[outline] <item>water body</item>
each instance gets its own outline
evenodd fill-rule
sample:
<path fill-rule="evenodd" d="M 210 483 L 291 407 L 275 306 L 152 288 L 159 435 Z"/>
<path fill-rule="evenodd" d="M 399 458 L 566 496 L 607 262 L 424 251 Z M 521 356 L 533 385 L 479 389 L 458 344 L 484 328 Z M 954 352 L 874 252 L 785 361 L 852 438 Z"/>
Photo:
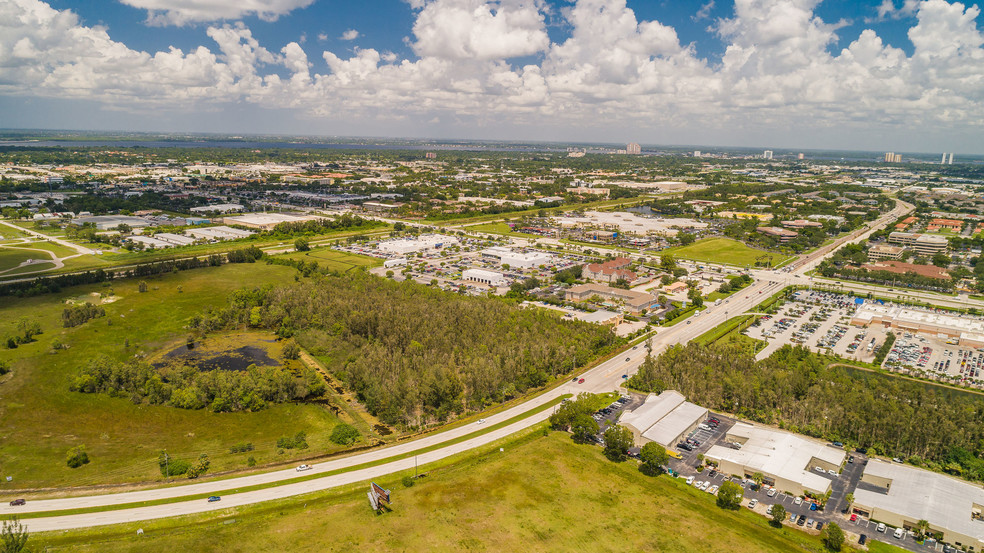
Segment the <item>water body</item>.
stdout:
<path fill-rule="evenodd" d="M 75 148 L 98 147 L 125 148 L 215 148 L 238 149 L 295 149 L 299 150 L 312 149 L 339 150 L 384 150 L 388 151 L 399 150 L 471 151 L 530 152 L 566 152 L 566 149 L 525 145 L 438 144 L 415 143 L 399 144 L 331 143 L 245 141 L 196 141 L 186 140 L 164 141 L 118 140 L 66 141 L 39 140 L 35 141 L 0 141 L 0 146 L 31 147 L 54 147 Z"/>
<path fill-rule="evenodd" d="M 165 354 L 163 360 L 152 365 L 156 368 L 174 364 L 182 364 L 195 367 L 202 371 L 222 370 L 227 371 L 245 371 L 250 365 L 265 366 L 280 366 L 280 362 L 270 357 L 264 349 L 254 346 L 244 346 L 231 350 L 219 352 L 213 352 L 190 349 L 184 344 Z"/>

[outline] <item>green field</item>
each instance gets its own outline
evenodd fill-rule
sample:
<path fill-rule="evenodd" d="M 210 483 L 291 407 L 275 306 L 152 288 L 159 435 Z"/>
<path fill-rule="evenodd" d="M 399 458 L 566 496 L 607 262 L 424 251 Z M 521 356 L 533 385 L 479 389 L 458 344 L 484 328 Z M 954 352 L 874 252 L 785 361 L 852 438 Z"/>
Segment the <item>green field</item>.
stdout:
<path fill-rule="evenodd" d="M 41 241 L 37 242 L 33 242 L 23 245 L 23 247 L 49 251 L 55 254 L 59 258 L 77 254 L 79 252 L 74 249 L 55 242 L 45 241 Z"/>
<path fill-rule="evenodd" d="M 282 258 L 309 261 L 316 261 L 320 266 L 330 270 L 343 272 L 362 267 L 370 268 L 383 265 L 383 260 L 376 258 L 348 253 L 335 250 L 328 248 L 316 248 L 309 251 L 303 252 L 295 252 L 278 256 Z"/>
<path fill-rule="evenodd" d="M 741 242 L 729 238 L 717 237 L 700 240 L 687 246 L 667 249 L 663 251 L 677 258 L 709 263 L 716 263 L 727 264 L 742 267 L 751 267 L 755 265 L 756 261 L 764 255 L 771 256 L 773 267 L 791 257 L 777 252 L 767 252 L 749 247 Z"/>
<path fill-rule="evenodd" d="M 823 551 L 819 539 L 791 528 L 771 529 L 765 518 L 743 509 L 733 512 L 720 510 L 714 503 L 714 497 L 666 476 L 654 478 L 642 475 L 632 461 L 615 465 L 604 458 L 599 447 L 573 444 L 567 434 L 533 432 L 520 439 L 495 445 L 450 466 L 424 469 L 429 474 L 410 488 L 403 488 L 398 474 L 378 480 L 392 491 L 392 510 L 376 515 L 368 508 L 364 485 L 224 511 L 218 514 L 152 521 L 74 532 L 62 532 L 34 537 L 35 546 L 48 546 L 50 551 L 92 552 L 97 551 L 167 552 L 176 550 L 248 552 L 273 551 L 558 551 L 624 551 L 742 553 Z"/>
<path fill-rule="evenodd" d="M 907 550 L 894 545 L 878 541 L 871 541 L 867 543 L 868 549 L 871 553 L 907 553 Z"/>
<path fill-rule="evenodd" d="M 478 232 L 503 235 L 524 238 L 535 239 L 536 235 L 525 234 L 512 231 L 508 224 L 503 222 L 490 222 L 477 225 L 468 226 L 465 230 L 472 232 Z"/>
<path fill-rule="evenodd" d="M 30 259 L 41 260 L 50 260 L 50 256 L 44 253 L 31 251 L 23 249 L 0 248 L 0 272 L 9 270 L 19 266 L 21 263 Z"/>
<path fill-rule="evenodd" d="M 296 273 L 293 268 L 259 262 L 191 270 L 146 279 L 149 291 L 139 294 L 137 279 L 65 289 L 61 293 L 29 298 L 0 298 L 0 340 L 15 333 L 18 320 L 23 317 L 38 320 L 44 332 L 33 342 L 14 349 L 0 348 L 0 358 L 9 361 L 14 371 L 0 380 L 0 468 L 14 479 L 7 489 L 149 481 L 161 478 L 155 459 L 162 448 L 177 458 L 194 459 L 201 451 L 210 454 L 213 472 L 245 468 L 248 456 L 252 454 L 260 465 L 339 449 L 327 439 L 338 420 L 326 406 L 305 403 L 276 405 L 257 412 L 215 413 L 205 410 L 185 410 L 162 405 L 134 404 L 129 398 L 73 392 L 68 389 L 81 364 L 102 354 L 118 359 L 152 355 L 167 345 L 184 339 L 187 321 L 207 306 L 224 306 L 229 293 L 237 288 L 287 281 Z M 115 301 L 103 304 L 107 315 L 74 328 L 63 328 L 60 316 L 68 298 L 100 303 L 99 295 L 113 290 Z M 279 455 L 275 444 L 278 437 L 306 430 L 310 450 L 289 450 Z M 64 461 L 68 449 L 84 443 L 92 462 L 78 469 L 69 469 Z M 240 442 L 252 442 L 256 449 L 248 454 L 230 454 L 229 447 Z M 56 340 L 68 348 L 56 352 L 51 346 Z"/>

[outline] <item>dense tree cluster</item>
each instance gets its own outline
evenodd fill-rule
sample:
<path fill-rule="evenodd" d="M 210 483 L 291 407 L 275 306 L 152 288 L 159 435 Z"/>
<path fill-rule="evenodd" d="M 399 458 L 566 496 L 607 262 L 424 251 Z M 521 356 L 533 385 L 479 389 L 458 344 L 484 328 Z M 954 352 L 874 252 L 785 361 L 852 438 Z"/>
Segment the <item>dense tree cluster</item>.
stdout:
<path fill-rule="evenodd" d="M 784 346 L 769 358 L 760 362 L 737 348 L 726 346 L 703 347 L 692 343 L 672 348 L 657 358 L 648 358 L 630 382 L 632 388 L 655 392 L 676 389 L 694 402 L 714 410 L 737 413 L 741 417 L 768 424 L 772 424 L 809 435 L 866 447 L 875 452 L 908 458 L 912 462 L 974 479 L 984 479 L 984 405 L 979 396 L 957 390 L 834 365 L 828 367 L 828 360 L 799 347 Z"/>
<path fill-rule="evenodd" d="M 119 397 L 127 397 L 137 403 L 162 404 L 187 409 L 209 409 L 215 412 L 244 411 L 256 411 L 264 409 L 268 403 L 281 403 L 319 396 L 325 392 L 326 386 L 322 377 L 312 369 L 301 369 L 298 375 L 278 367 L 258 367 L 252 364 L 246 371 L 200 370 L 193 366 L 165 367 L 155 368 L 145 363 L 131 362 L 118 362 L 102 357 L 91 361 L 72 382 L 71 390 L 85 393 L 105 393 Z"/>
<path fill-rule="evenodd" d="M 562 320 L 551 312 L 524 309 L 497 299 L 457 295 L 409 282 L 399 283 L 359 273 L 342 276 L 330 275 L 287 286 L 234 292 L 227 308 L 210 310 L 192 320 L 192 326 L 203 332 L 241 327 L 270 328 L 282 337 L 293 337 L 309 351 L 330 361 L 330 369 L 356 392 L 369 411 L 386 422 L 416 426 L 470 409 L 478 409 L 543 385 L 556 375 L 571 372 L 574 362 L 585 363 L 618 341 L 609 329 L 585 323 Z"/>
<path fill-rule="evenodd" d="M 306 221 L 292 222 L 286 222 L 278 224 L 268 234 L 272 236 L 286 237 L 293 236 L 313 236 L 343 230 L 366 229 L 383 226 L 382 223 L 347 213 L 337 218 L 319 218 Z"/>
<path fill-rule="evenodd" d="M 73 305 L 68 307 L 63 310 L 62 317 L 64 327 L 67 328 L 78 326 L 94 318 L 105 316 L 105 309 L 86 302 L 81 304 Z"/>

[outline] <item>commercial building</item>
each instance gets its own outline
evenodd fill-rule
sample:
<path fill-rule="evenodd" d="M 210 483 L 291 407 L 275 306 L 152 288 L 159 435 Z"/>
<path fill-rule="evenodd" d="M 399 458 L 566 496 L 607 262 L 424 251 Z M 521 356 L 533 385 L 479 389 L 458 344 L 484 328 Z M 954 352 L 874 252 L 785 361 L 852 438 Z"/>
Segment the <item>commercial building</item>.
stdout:
<path fill-rule="evenodd" d="M 673 447 L 707 418 L 707 409 L 686 401 L 683 395 L 674 390 L 667 390 L 658 395 L 650 394 L 642 405 L 630 412 L 625 413 L 619 423 L 632 432 L 635 445 L 640 446 L 650 442 L 655 442 L 665 447 Z"/>
<path fill-rule="evenodd" d="M 549 265 L 554 263 L 554 256 L 550 254 L 535 251 L 531 252 L 517 252 L 507 247 L 496 246 L 480 251 L 482 258 L 493 259 L 503 265 L 507 265 L 511 268 L 520 268 L 525 269 L 535 267 L 542 265 Z"/>
<path fill-rule="evenodd" d="M 402 255 L 440 249 L 452 245 L 456 245 L 460 242 L 457 237 L 446 235 L 428 234 L 413 238 L 404 238 L 385 241 L 378 244 L 378 249 L 382 252 L 397 255 Z"/>
<path fill-rule="evenodd" d="M 953 219 L 935 218 L 930 221 L 927 225 L 927 231 L 932 232 L 940 230 L 945 230 L 953 232 L 960 232 L 964 225 L 963 221 Z"/>
<path fill-rule="evenodd" d="M 468 269 L 463 271 L 462 276 L 463 279 L 477 282 L 493 286 L 504 286 L 508 283 L 505 277 L 502 273 L 480 269 Z"/>
<path fill-rule="evenodd" d="M 195 228 L 186 229 L 184 233 L 198 239 L 203 239 L 211 241 L 220 241 L 244 238 L 254 234 L 254 232 L 245 230 L 232 228 L 227 226 L 217 226 L 213 227 Z"/>
<path fill-rule="evenodd" d="M 243 211 L 244 206 L 240 204 L 230 203 L 224 204 L 217 204 L 204 206 L 194 207 L 189 210 L 193 213 L 226 213 L 239 212 Z"/>
<path fill-rule="evenodd" d="M 278 224 L 285 223 L 292 223 L 301 222 L 318 219 L 320 217 L 305 215 L 299 215 L 283 213 L 272 213 L 253 213 L 223 218 L 222 222 L 227 225 L 233 224 L 249 228 L 269 231 L 274 229 Z"/>
<path fill-rule="evenodd" d="M 795 434 L 764 427 L 759 427 L 744 423 L 738 423 L 727 432 L 725 440 L 734 446 L 713 445 L 704 457 L 717 463 L 719 470 L 725 473 L 750 478 L 760 472 L 764 477 L 764 483 L 794 495 L 808 493 L 822 495 L 831 489 L 831 479 L 815 472 L 817 467 L 825 471 L 838 469 L 845 460 L 845 451 Z"/>
<path fill-rule="evenodd" d="M 763 158 L 767 160 L 772 160 L 773 158 L 773 151 L 771 150 L 765 150 L 763 154 Z"/>
<path fill-rule="evenodd" d="M 574 314 L 573 318 L 577 320 L 587 322 L 604 325 L 618 326 L 623 320 L 623 314 L 606 310 L 598 310 L 593 312 L 578 312 Z"/>
<path fill-rule="evenodd" d="M 806 220 L 802 219 L 795 219 L 797 220 L 781 221 L 782 227 L 798 229 L 807 228 L 822 228 L 824 224 L 817 221 Z"/>
<path fill-rule="evenodd" d="M 124 224 L 133 229 L 151 226 L 151 222 L 146 219 L 140 217 L 117 215 L 108 215 L 104 216 L 95 216 L 78 218 L 74 221 L 81 225 L 88 223 L 94 224 L 97 230 L 112 230 Z"/>
<path fill-rule="evenodd" d="M 915 252 L 920 255 L 932 255 L 946 250 L 948 243 L 947 239 L 941 236 L 902 232 L 891 232 L 888 239 L 889 242 L 911 248 Z"/>
<path fill-rule="evenodd" d="M 633 263 L 629 258 L 619 257 L 600 264 L 594 263 L 585 265 L 582 270 L 582 275 L 585 279 L 611 283 L 615 282 L 622 279 L 628 282 L 632 282 L 636 280 L 637 274 L 625 268 Z"/>
<path fill-rule="evenodd" d="M 871 247 L 868 252 L 868 258 L 873 261 L 889 259 L 887 260 L 900 260 L 904 251 L 904 248 L 897 246 L 891 246 L 883 244 L 878 244 Z"/>
<path fill-rule="evenodd" d="M 914 273 L 920 276 L 942 280 L 948 280 L 951 278 L 949 274 L 945 269 L 931 265 L 926 265 L 907 263 L 899 261 L 875 261 L 861 266 L 868 271 L 885 271 L 898 274 Z"/>
<path fill-rule="evenodd" d="M 947 313 L 939 313 L 865 301 L 856 311 L 851 320 L 852 325 L 864 327 L 879 326 L 887 330 L 927 334 L 936 337 L 951 340 L 957 340 L 959 345 L 974 348 L 984 346 L 984 319 Z"/>
<path fill-rule="evenodd" d="M 923 469 L 873 459 L 868 462 L 861 478 L 861 482 L 855 491 L 853 509 L 871 519 L 899 528 L 914 529 L 920 520 L 928 521 L 931 533 L 942 533 L 943 541 L 971 551 L 981 551 L 984 547 L 984 519 L 981 514 L 984 509 L 984 489 L 977 485 Z"/>
<path fill-rule="evenodd" d="M 773 227 L 759 227 L 755 230 L 760 233 L 777 238 L 780 243 L 786 243 L 797 236 L 798 236 L 798 233 L 794 231 L 788 230 L 778 227 Z"/>
<path fill-rule="evenodd" d="M 567 301 L 582 302 L 596 296 L 604 300 L 616 303 L 621 303 L 629 313 L 640 313 L 644 310 L 648 310 L 659 304 L 655 295 L 647 293 L 620 289 L 601 284 L 584 284 L 574 286 L 566 290 L 566 297 Z"/>
<path fill-rule="evenodd" d="M 388 268 L 406 266 L 407 262 L 407 258 L 395 258 L 393 259 L 389 259 L 384 261 L 383 266 L 384 268 Z"/>

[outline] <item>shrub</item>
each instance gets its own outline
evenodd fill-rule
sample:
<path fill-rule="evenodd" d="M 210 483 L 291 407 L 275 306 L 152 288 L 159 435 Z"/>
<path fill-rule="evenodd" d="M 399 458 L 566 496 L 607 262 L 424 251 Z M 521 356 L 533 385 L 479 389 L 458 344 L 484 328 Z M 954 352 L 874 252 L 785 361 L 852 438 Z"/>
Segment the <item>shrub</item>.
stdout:
<path fill-rule="evenodd" d="M 161 474 L 166 478 L 185 474 L 189 470 L 191 466 L 189 462 L 182 460 L 171 458 L 167 453 L 162 451 L 159 456 L 158 461 Z"/>
<path fill-rule="evenodd" d="M 83 444 L 78 446 L 73 448 L 68 451 L 67 460 L 67 465 L 71 468 L 77 468 L 89 463 L 90 461 Z"/>
<path fill-rule="evenodd" d="M 239 443 L 234 445 L 230 447 L 230 453 L 239 453 L 253 451 L 255 446 L 250 442 L 245 443 Z"/>
<path fill-rule="evenodd" d="M 189 479 L 193 479 L 205 474 L 209 469 L 210 465 L 210 461 L 207 454 L 202 453 L 195 464 L 188 469 L 186 474 Z"/>
<path fill-rule="evenodd" d="M 4 375 L 10 372 L 10 368 L 8 363 L 4 360 L 0 360 L 0 376 Z"/>
<path fill-rule="evenodd" d="M 282 450 L 287 449 L 307 449 L 308 445 L 306 441 L 306 432 L 300 431 L 294 437 L 285 436 L 278 439 L 276 446 L 277 448 Z"/>
<path fill-rule="evenodd" d="M 251 456 L 247 458 L 247 466 L 250 467 L 254 467 L 257 463 L 255 457 Z"/>
<path fill-rule="evenodd" d="M 358 430 L 349 424 L 341 423 L 334 428 L 329 439 L 334 443 L 341 445 L 349 445 L 355 442 L 360 438 L 360 434 Z"/>
<path fill-rule="evenodd" d="M 402 483 L 405 488 L 408 488 L 413 486 L 415 482 L 413 478 L 409 476 L 404 476 L 402 479 Z"/>
<path fill-rule="evenodd" d="M 288 340 L 283 347 L 283 358 L 290 360 L 297 360 L 300 356 L 300 348 L 294 340 Z"/>

